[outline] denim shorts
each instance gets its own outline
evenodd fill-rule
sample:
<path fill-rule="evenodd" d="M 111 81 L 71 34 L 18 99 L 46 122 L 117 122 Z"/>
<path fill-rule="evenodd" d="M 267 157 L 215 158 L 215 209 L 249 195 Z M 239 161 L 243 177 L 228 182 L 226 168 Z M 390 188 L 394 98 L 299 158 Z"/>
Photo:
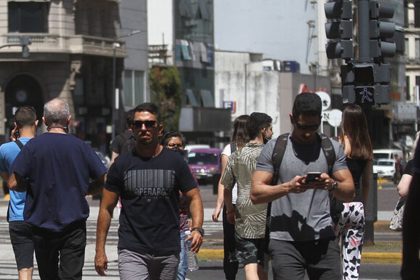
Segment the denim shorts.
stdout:
<path fill-rule="evenodd" d="M 9 230 L 10 238 L 13 249 L 15 256 L 16 261 L 18 270 L 25 268 L 32 268 L 33 266 L 34 245 L 32 235 L 31 225 L 25 222 L 21 221 L 9 221 Z"/>

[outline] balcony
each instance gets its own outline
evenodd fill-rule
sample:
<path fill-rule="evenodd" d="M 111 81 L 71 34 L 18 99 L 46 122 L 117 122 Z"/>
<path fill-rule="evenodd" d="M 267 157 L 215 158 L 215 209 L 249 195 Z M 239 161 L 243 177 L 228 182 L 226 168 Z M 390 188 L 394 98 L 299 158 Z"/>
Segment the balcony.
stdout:
<path fill-rule="evenodd" d="M 28 36 L 31 40 L 32 43 L 29 47 L 31 53 L 42 53 L 65 54 L 75 54 L 100 56 L 113 57 L 114 48 L 113 46 L 115 41 L 112 39 L 100 37 L 82 35 L 66 36 L 62 36 L 51 34 L 38 34 L 19 33 L 17 34 L 8 34 L 0 36 L 0 45 L 15 44 L 20 44 L 20 36 Z M 126 57 L 126 49 L 123 41 L 117 41 L 122 46 L 115 49 L 115 56 L 118 58 L 122 58 Z M 14 46 L 12 47 L 4 48 L 0 50 L 0 53 L 12 53 L 21 52 L 21 46 Z"/>

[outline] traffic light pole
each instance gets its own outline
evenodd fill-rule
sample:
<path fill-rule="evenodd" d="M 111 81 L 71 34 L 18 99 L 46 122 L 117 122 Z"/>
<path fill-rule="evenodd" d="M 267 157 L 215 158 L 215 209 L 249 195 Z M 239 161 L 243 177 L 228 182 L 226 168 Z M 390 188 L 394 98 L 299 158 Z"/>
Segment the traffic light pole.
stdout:
<path fill-rule="evenodd" d="M 370 51 L 370 32 L 369 25 L 370 27 L 369 8 L 369 0 L 358 0 L 357 7 L 358 15 L 357 19 L 358 29 L 358 45 L 359 47 L 358 52 L 359 56 L 357 62 L 361 64 L 366 64 L 372 62 Z M 365 220 L 364 243 L 367 245 L 374 245 L 374 223 L 377 219 L 377 186 L 372 169 L 371 168 L 370 173 L 371 182 L 367 201 L 365 207 Z M 373 126 L 371 112 L 372 111 L 371 104 L 365 103 L 364 104 L 360 104 L 365 115 L 367 122 L 369 133 L 369 135 L 373 135 Z"/>
<path fill-rule="evenodd" d="M 369 28 L 370 24 L 369 23 L 369 0 L 358 0 L 357 8 L 358 14 L 358 19 L 357 17 L 358 25 L 358 29 L 357 27 L 359 38 L 359 43 L 358 41 L 359 48 L 359 52 L 358 63 L 367 63 L 371 62 L 370 54 L 370 50 L 369 37 L 370 39 Z"/>

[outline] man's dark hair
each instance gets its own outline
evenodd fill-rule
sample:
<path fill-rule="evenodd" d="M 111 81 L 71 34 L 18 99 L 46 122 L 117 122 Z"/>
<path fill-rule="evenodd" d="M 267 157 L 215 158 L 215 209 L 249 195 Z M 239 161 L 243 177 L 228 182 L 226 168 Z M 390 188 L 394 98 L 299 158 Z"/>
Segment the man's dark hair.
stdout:
<path fill-rule="evenodd" d="M 294 118 L 296 118 L 303 114 L 306 115 L 316 115 L 321 116 L 322 108 L 322 102 L 320 98 L 317 94 L 308 92 L 304 93 L 301 93 L 297 95 L 294 101 L 292 113 Z"/>
<path fill-rule="evenodd" d="M 137 112 L 142 112 L 146 111 L 156 116 L 158 121 L 160 121 L 160 115 L 159 110 L 156 104 L 148 102 L 144 103 L 143 103 L 137 106 L 133 109 L 133 120 L 134 118 L 134 114 Z"/>
<path fill-rule="evenodd" d="M 15 121 L 18 128 L 20 128 L 24 126 L 29 126 L 33 125 L 36 121 L 37 117 L 35 109 L 31 106 L 21 106 L 23 107 L 19 107 L 15 113 L 14 120 Z"/>
<path fill-rule="evenodd" d="M 253 112 L 250 116 L 250 117 L 247 123 L 247 127 L 249 138 L 250 140 L 255 139 L 263 128 L 266 128 L 270 126 L 272 122 L 272 118 L 268 115 L 264 113 L 257 112 Z"/>
<path fill-rule="evenodd" d="M 127 127 L 130 127 L 132 125 L 134 118 L 134 109 L 132 109 L 128 111 L 126 115 L 126 123 Z"/>
<path fill-rule="evenodd" d="M 185 146 L 185 139 L 182 133 L 175 131 L 171 132 L 166 132 L 168 133 L 164 134 L 162 144 L 165 146 L 167 146 L 170 139 L 174 137 L 176 137 L 180 138 L 183 146 Z"/>

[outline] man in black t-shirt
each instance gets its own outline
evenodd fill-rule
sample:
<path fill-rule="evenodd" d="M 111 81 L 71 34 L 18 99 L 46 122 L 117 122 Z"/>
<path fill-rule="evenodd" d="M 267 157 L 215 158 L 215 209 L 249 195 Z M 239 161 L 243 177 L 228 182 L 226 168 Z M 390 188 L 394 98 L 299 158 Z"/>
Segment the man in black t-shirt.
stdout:
<path fill-rule="evenodd" d="M 118 248 L 120 279 L 175 279 L 179 260 L 180 245 L 179 236 L 179 190 L 191 200 L 190 205 L 190 211 L 192 219 L 191 236 L 191 251 L 198 252 L 203 240 L 203 206 L 199 190 L 186 162 L 181 155 L 165 148 L 160 144 L 163 128 L 159 121 L 159 116 L 157 106 L 148 102 L 135 107 L 132 128 L 136 141 L 136 145 L 132 152 L 121 154 L 110 167 L 102 197 L 98 219 L 95 264 L 95 269 L 99 275 L 105 275 L 108 261 L 105 251 L 105 243 L 113 211 L 120 195 L 122 205 L 122 209 L 119 219 L 120 224 Z"/>

